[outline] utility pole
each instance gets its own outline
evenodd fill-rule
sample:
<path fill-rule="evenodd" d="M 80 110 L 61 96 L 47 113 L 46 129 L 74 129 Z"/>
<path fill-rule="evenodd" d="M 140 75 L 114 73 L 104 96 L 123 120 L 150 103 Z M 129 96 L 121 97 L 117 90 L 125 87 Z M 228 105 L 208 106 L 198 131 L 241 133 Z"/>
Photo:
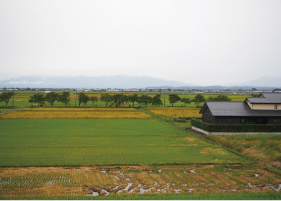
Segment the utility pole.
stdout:
<path fill-rule="evenodd" d="M 77 88 L 76 91 L 76 96 L 75 103 L 75 107 L 76 107 L 77 95 Z"/>
<path fill-rule="evenodd" d="M 164 108 L 165 106 L 165 88 L 164 90 Z"/>
<path fill-rule="evenodd" d="M 14 93 L 14 88 L 13 90 L 13 100 L 12 107 L 14 107 L 14 98 L 15 94 Z"/>

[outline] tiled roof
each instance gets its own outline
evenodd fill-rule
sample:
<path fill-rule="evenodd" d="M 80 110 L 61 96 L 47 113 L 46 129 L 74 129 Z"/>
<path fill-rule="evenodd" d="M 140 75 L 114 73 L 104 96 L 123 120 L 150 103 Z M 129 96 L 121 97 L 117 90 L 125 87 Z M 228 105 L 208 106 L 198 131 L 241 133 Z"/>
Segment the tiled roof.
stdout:
<path fill-rule="evenodd" d="M 270 103 L 273 104 L 281 104 L 281 93 L 279 92 L 264 92 L 261 94 L 265 97 L 249 97 L 245 100 L 250 100 L 248 101 L 252 104 L 258 103 L 263 104 L 265 103 L 270 104 Z"/>
<path fill-rule="evenodd" d="M 245 103 L 242 101 L 206 101 L 204 105 L 200 111 L 201 115 L 207 106 L 208 107 L 213 116 L 250 116 L 254 117 L 261 116 L 280 116 L 281 118 L 281 110 L 251 110 L 249 106 Z"/>

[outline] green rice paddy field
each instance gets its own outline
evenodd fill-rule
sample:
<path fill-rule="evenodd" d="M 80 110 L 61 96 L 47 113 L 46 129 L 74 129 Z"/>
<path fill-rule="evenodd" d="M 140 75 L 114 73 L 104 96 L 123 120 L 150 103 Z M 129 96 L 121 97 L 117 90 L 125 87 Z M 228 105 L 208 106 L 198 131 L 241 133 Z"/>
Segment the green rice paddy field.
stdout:
<path fill-rule="evenodd" d="M 53 166 L 76 165 L 96 165 L 129 164 L 152 164 L 195 163 L 217 163 L 228 162 L 239 163 L 244 161 L 245 159 L 212 144 L 206 142 L 183 130 L 171 126 L 167 123 L 154 120 L 111 119 L 106 120 L 102 119 L 19 119 L 15 120 L 0 120 L 1 131 L 0 135 L 1 139 L 0 144 L 0 166 Z"/>

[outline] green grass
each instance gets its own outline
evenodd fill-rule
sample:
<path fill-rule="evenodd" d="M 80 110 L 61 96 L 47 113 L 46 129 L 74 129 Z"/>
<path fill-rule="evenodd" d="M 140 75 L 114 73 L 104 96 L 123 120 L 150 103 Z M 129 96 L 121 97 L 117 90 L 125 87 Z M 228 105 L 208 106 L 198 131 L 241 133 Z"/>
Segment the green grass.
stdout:
<path fill-rule="evenodd" d="M 136 164 L 163 164 L 186 163 L 210 163 L 233 162 L 243 162 L 244 158 L 238 156 L 232 153 L 225 151 L 226 155 L 216 151 L 219 147 L 210 144 L 196 137 L 192 134 L 179 128 L 175 128 L 168 123 L 152 120 L 109 119 L 104 120 L 102 119 L 18 119 L 16 120 L 0 120 L 0 126 L 1 130 L 0 135 L 0 166 L 54 166 L 77 165 Z M 205 148 L 212 150 L 211 153 L 201 153 Z M 186 139 L 188 136 L 192 141 Z"/>
<path fill-rule="evenodd" d="M 14 101 L 14 106 L 25 106 L 32 105 L 32 103 L 30 103 L 27 101 Z M 9 107 L 11 107 L 13 105 L 13 101 L 11 99 L 7 105 Z M 2 107 L 6 107 L 6 104 L 4 102 L 0 102 L 0 106 Z"/>
<path fill-rule="evenodd" d="M 280 154 L 281 152 L 281 135 L 271 134 L 257 134 L 255 135 L 248 135 L 228 136 L 224 136 L 224 138 L 228 138 L 227 139 L 237 143 L 246 148 L 255 147 L 259 149 L 264 149 L 270 151 L 270 150 L 279 152 Z"/>
<path fill-rule="evenodd" d="M 82 196 L 77 197 L 73 196 L 63 197 L 33 197 L 15 198 L 12 199 L 20 199 L 43 200 L 280 200 L 281 198 L 281 194 L 277 192 L 273 192 L 267 193 L 263 192 L 257 193 L 247 192 L 245 193 L 230 193 L 212 194 L 208 194 L 184 195 L 176 195 L 172 194 L 164 195 L 139 195 L 135 196 L 127 195 L 103 196 L 96 197 Z"/>

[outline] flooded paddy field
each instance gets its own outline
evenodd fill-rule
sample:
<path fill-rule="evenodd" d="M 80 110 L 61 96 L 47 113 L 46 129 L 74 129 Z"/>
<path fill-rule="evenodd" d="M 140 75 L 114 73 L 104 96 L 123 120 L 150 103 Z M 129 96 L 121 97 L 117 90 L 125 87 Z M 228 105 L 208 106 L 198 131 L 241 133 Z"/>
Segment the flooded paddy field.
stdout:
<path fill-rule="evenodd" d="M 0 168 L 0 198 L 6 198 L 29 197 L 46 197 L 51 196 L 55 197 L 66 196 L 85 196 L 140 195 L 144 194 L 163 195 L 193 195 L 205 193 L 215 193 L 219 194 L 230 193 L 241 193 L 250 192 L 254 193 L 265 192 L 281 192 L 281 176 L 256 165 L 221 164 L 219 165 L 195 165 L 161 166 L 88 166 L 66 167 L 38 167 L 16 168 Z"/>

